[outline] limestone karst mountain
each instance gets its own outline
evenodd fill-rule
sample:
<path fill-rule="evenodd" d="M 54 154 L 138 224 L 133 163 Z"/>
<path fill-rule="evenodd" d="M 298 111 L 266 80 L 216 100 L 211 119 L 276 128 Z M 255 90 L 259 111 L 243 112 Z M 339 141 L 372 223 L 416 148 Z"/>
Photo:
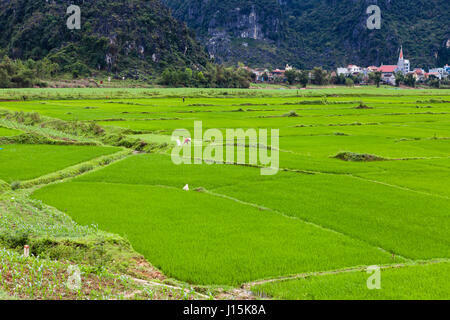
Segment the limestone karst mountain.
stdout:
<path fill-rule="evenodd" d="M 398 49 L 402 44 L 407 56 L 415 66 L 425 67 L 449 63 L 449 49 L 446 45 L 450 37 L 450 2 L 446 0 L 226 0 L 162 0 L 173 9 L 174 16 L 186 22 L 197 34 L 210 53 L 217 61 L 234 64 L 240 61 L 253 66 L 266 66 L 279 67 L 288 63 L 300 68 L 311 68 L 315 66 L 334 67 L 350 63 L 366 65 L 395 63 L 398 56 Z M 376 4 L 381 8 L 382 22 L 380 30 L 368 30 L 366 22 L 369 16 L 366 11 L 370 4 Z"/>

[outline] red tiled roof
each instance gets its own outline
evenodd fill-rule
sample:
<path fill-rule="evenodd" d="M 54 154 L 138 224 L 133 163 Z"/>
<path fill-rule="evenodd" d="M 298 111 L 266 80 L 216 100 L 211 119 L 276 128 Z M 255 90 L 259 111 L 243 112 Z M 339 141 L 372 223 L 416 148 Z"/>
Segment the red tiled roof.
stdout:
<path fill-rule="evenodd" d="M 380 67 L 379 70 L 380 71 L 383 73 L 392 73 L 396 71 L 394 70 L 396 70 L 398 66 L 396 65 L 384 65 Z"/>

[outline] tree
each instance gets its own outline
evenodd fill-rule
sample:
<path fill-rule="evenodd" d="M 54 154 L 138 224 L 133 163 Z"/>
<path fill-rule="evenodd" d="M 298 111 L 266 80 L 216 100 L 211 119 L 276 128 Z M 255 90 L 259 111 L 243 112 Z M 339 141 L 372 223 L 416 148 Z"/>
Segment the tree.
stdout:
<path fill-rule="evenodd" d="M 198 83 L 202 86 L 205 86 L 207 84 L 207 80 L 202 71 L 198 72 L 196 76 L 197 78 Z"/>
<path fill-rule="evenodd" d="M 354 86 L 354 81 L 350 78 L 346 78 L 345 83 L 346 86 L 350 87 Z"/>
<path fill-rule="evenodd" d="M 395 86 L 397 87 L 401 86 L 399 85 L 404 82 L 405 78 L 402 72 L 397 72 L 394 74 L 395 78 Z"/>
<path fill-rule="evenodd" d="M 415 76 L 414 78 L 413 74 L 407 74 L 404 80 L 404 82 L 407 86 L 414 87 L 415 87 L 416 81 Z"/>
<path fill-rule="evenodd" d="M 289 84 L 292 85 L 296 83 L 297 83 L 299 76 L 298 72 L 294 70 L 289 70 L 285 72 L 285 75 Z"/>
<path fill-rule="evenodd" d="M 188 68 L 186 68 L 181 74 L 181 81 L 183 85 L 187 87 L 191 85 L 191 82 L 193 73 L 192 69 Z"/>
<path fill-rule="evenodd" d="M 166 69 L 162 72 L 161 76 L 160 83 L 164 85 L 173 85 L 173 73 L 170 69 Z"/>
<path fill-rule="evenodd" d="M 309 72 L 306 70 L 304 70 L 299 73 L 299 82 L 302 86 L 302 87 L 306 88 L 307 85 L 309 81 Z"/>
<path fill-rule="evenodd" d="M 345 84 L 346 78 L 344 75 L 345 74 L 340 74 L 338 75 L 337 75 L 331 78 L 331 82 L 334 84 Z"/>
<path fill-rule="evenodd" d="M 246 88 L 250 87 L 251 73 L 244 69 L 234 68 L 225 68 L 219 65 L 208 65 L 206 70 L 198 71 L 194 71 L 189 68 L 182 70 L 165 69 L 162 73 L 159 82 L 160 84 L 175 87 L 182 85 L 189 87 L 209 87 L 213 88 L 217 87 L 224 88 Z"/>
<path fill-rule="evenodd" d="M 382 77 L 382 73 L 379 71 L 375 71 L 377 72 L 370 73 L 369 77 L 377 86 L 378 89 L 380 86 L 381 79 Z"/>
<path fill-rule="evenodd" d="M 17 74 L 12 76 L 11 81 L 18 87 L 30 87 L 33 85 L 35 78 L 35 74 L 32 70 L 28 69 L 23 69 Z"/>
<path fill-rule="evenodd" d="M 327 72 L 326 71 L 319 67 L 315 67 L 313 70 L 313 83 L 317 85 L 322 85 L 326 84 L 326 83 Z"/>
<path fill-rule="evenodd" d="M 54 63 L 47 58 L 44 58 L 44 59 L 37 61 L 34 66 L 37 75 L 42 78 L 48 78 L 53 76 L 57 73 L 59 69 L 59 65 L 56 63 Z"/>
<path fill-rule="evenodd" d="M 0 66 L 0 88 L 9 88 L 11 85 L 10 78 L 8 74 L 6 69 L 5 69 Z"/>
<path fill-rule="evenodd" d="M 24 63 L 20 60 L 12 61 L 9 57 L 5 56 L 1 61 L 0 66 L 0 87 L 6 88 L 7 87 L 30 87 L 34 85 L 37 74 L 34 68 L 36 63 L 30 59 Z"/>
<path fill-rule="evenodd" d="M 430 79 L 428 83 L 430 87 L 439 88 L 440 88 L 440 81 L 439 79 L 434 77 L 430 77 Z"/>

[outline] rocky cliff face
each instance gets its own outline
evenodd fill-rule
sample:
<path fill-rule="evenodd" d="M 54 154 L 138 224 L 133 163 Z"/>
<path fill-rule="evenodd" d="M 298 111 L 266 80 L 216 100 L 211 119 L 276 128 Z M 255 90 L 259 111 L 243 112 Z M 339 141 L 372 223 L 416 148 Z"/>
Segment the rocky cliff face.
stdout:
<path fill-rule="evenodd" d="M 127 0 L 121 1 L 115 0 L 75 1 L 51 0 L 0 0 L 0 53 L 5 53 L 14 58 L 29 59 L 40 59 L 47 57 L 57 62 L 69 72 L 75 69 L 108 70 L 115 73 L 125 73 L 129 76 L 137 76 L 151 73 L 169 66 L 178 67 L 190 66 L 194 68 L 206 64 L 208 57 L 203 47 L 195 39 L 195 35 L 183 24 L 172 17 L 168 8 L 158 0 Z M 68 7 L 73 4 L 81 8 L 81 30 L 69 30 L 66 23 L 69 16 L 66 12 Z"/>
<path fill-rule="evenodd" d="M 174 16 L 184 21 L 195 30 L 209 52 L 218 61 L 233 65 L 239 61 L 252 65 L 279 67 L 287 63 L 308 68 L 319 65 L 330 67 L 352 63 L 365 65 L 394 63 L 397 57 L 399 45 L 403 45 L 406 54 L 415 66 L 431 66 L 441 61 L 446 54 L 445 44 L 450 38 L 449 24 L 450 18 L 450 2 L 445 0 L 228 0 L 163 0 L 166 4 L 172 8 Z M 367 19 L 366 8 L 372 4 L 376 4 L 381 8 L 382 18 L 382 26 L 380 30 L 368 30 L 366 24 Z"/>

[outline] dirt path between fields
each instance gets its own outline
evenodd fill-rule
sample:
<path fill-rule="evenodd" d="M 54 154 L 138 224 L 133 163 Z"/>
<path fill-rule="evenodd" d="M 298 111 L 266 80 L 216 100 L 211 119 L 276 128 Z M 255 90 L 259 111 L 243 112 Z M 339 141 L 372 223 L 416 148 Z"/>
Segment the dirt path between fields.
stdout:
<path fill-rule="evenodd" d="M 369 266 L 364 266 L 362 267 L 356 267 L 337 270 L 320 272 L 315 272 L 305 273 L 289 276 L 270 279 L 259 280 L 253 282 L 249 282 L 242 285 L 242 289 L 250 290 L 252 286 L 261 285 L 267 283 L 289 281 L 287 280 L 304 279 L 310 277 L 331 275 L 335 274 L 348 273 L 362 271 L 366 270 Z M 406 267 L 411 266 L 424 265 L 428 265 L 441 263 L 450 262 L 450 259 L 435 259 L 433 260 L 419 261 L 407 263 L 394 264 L 390 265 L 378 266 L 382 269 L 394 269 Z"/>

